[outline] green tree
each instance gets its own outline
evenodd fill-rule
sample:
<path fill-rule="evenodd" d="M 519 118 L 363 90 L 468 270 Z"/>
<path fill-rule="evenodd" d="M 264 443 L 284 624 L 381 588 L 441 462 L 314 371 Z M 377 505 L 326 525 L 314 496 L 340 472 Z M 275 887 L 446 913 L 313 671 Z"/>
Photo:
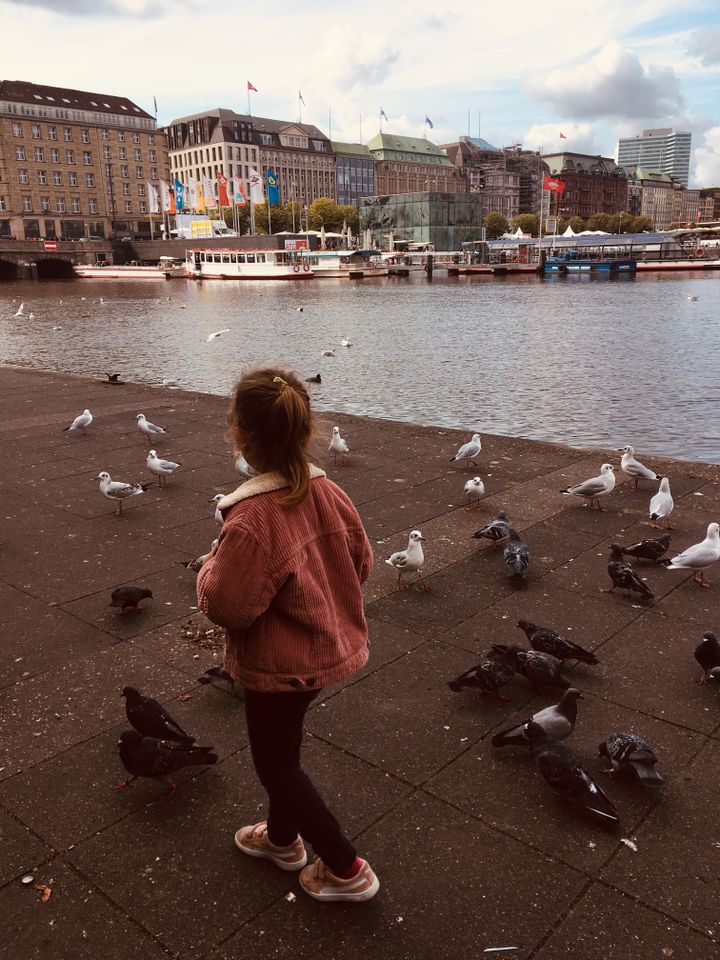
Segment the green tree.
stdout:
<path fill-rule="evenodd" d="M 586 229 L 586 222 L 580 216 L 574 216 L 569 218 L 568 225 L 572 227 L 572 228 L 575 233 L 580 233 Z"/>
<path fill-rule="evenodd" d="M 483 222 L 486 232 L 487 239 L 496 239 L 500 237 L 508 231 L 509 225 L 505 216 L 501 213 L 497 211 L 491 211 L 483 217 Z"/>
<path fill-rule="evenodd" d="M 628 232 L 638 233 L 645 232 L 653 232 L 654 228 L 651 218 L 646 216 L 636 216 L 631 219 L 631 222 L 627 229 Z"/>
<path fill-rule="evenodd" d="M 239 205 L 235 207 L 235 216 L 237 220 L 237 225 L 238 232 L 242 235 L 249 233 L 250 225 L 250 217 L 248 205 Z M 232 208 L 223 208 L 223 217 L 227 226 L 234 230 L 233 213 Z"/>
<path fill-rule="evenodd" d="M 294 200 L 285 204 L 285 209 L 288 226 L 285 228 L 293 231 L 293 225 L 296 232 L 300 232 L 303 225 L 304 215 L 303 206 L 300 201 Z"/>
<path fill-rule="evenodd" d="M 537 236 L 539 228 L 539 218 L 537 214 L 520 214 L 514 217 L 512 223 L 513 230 L 516 231 L 519 227 L 525 233 L 531 236 Z"/>
<path fill-rule="evenodd" d="M 283 206 L 271 206 L 270 221 L 273 234 L 283 231 L 287 229 L 287 212 Z M 268 227 L 268 206 L 266 202 L 262 204 L 255 204 L 255 228 L 257 234 L 266 234 L 269 232 Z"/>
<path fill-rule="evenodd" d="M 606 213 L 599 212 L 592 215 L 587 222 L 587 229 L 594 231 L 601 230 L 608 233 L 617 232 L 613 229 L 616 224 L 617 217 Z"/>
<path fill-rule="evenodd" d="M 341 209 L 335 201 L 329 198 L 322 197 L 315 200 L 309 206 L 308 213 L 309 229 L 318 230 L 324 225 L 326 231 L 338 232 L 342 227 L 343 217 Z"/>
<path fill-rule="evenodd" d="M 352 229 L 354 235 L 357 236 L 359 229 L 359 212 L 356 206 L 350 204 L 346 205 L 340 205 L 338 208 L 342 216 L 342 221 L 339 229 L 342 228 L 343 223 Z"/>

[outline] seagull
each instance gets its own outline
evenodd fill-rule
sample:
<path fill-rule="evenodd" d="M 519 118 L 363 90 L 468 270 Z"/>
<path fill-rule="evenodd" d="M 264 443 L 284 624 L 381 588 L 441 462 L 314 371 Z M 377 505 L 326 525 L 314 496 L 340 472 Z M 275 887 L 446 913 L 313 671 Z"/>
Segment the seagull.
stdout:
<path fill-rule="evenodd" d="M 509 538 L 504 548 L 504 561 L 510 571 L 510 576 L 515 577 L 524 578 L 529 565 L 530 555 L 528 544 L 523 540 L 514 528 L 509 527 Z"/>
<path fill-rule="evenodd" d="M 345 337 L 341 340 L 341 346 L 344 347 L 352 347 L 352 342 L 349 338 Z"/>
<path fill-rule="evenodd" d="M 720 524 L 713 522 L 708 525 L 706 537 L 703 541 L 690 547 L 682 553 L 672 559 L 666 565 L 668 569 L 688 569 L 693 571 L 693 579 L 705 588 L 710 585 L 704 578 L 704 571 L 713 563 L 720 559 Z"/>
<path fill-rule="evenodd" d="M 210 343 L 224 334 L 230 332 L 231 328 L 224 328 L 212 333 L 205 338 L 205 343 Z"/>
<path fill-rule="evenodd" d="M 597 509 L 604 513 L 604 508 L 600 505 L 599 497 L 610 494 L 615 486 L 614 467 L 610 464 L 606 463 L 602 465 L 600 475 L 573 486 L 561 489 L 562 494 L 583 497 L 589 500 L 591 509 L 593 509 L 593 502 L 597 500 Z"/>
<path fill-rule="evenodd" d="M 629 594 L 636 592 L 646 599 L 651 599 L 655 596 L 650 589 L 637 574 L 629 563 L 623 559 L 623 548 L 617 544 L 610 544 L 611 556 L 607 568 L 612 584 L 611 588 L 600 588 L 602 592 L 608 593 L 613 592 L 616 587 L 628 590 Z"/>
<path fill-rule="evenodd" d="M 621 469 L 634 480 L 633 492 L 637 491 L 640 478 L 646 479 L 659 480 L 663 479 L 635 458 L 634 453 L 634 447 L 627 445 L 618 451 L 623 453 L 621 460 Z"/>
<path fill-rule="evenodd" d="M 148 443 L 151 443 L 153 439 L 159 438 L 159 436 L 169 431 L 148 421 L 143 413 L 141 413 L 136 416 L 138 429 L 146 436 Z"/>
<path fill-rule="evenodd" d="M 488 654 L 486 659 L 448 683 L 448 687 L 454 692 L 458 692 L 466 686 L 480 690 L 481 696 L 491 691 L 501 701 L 506 702 L 510 699 L 502 695 L 498 691 L 513 679 L 516 667 L 516 656 L 520 649 L 516 646 L 509 646 L 498 651 Z"/>
<path fill-rule="evenodd" d="M 588 664 L 593 665 L 599 662 L 596 656 L 582 647 L 567 639 L 550 628 L 540 627 L 527 620 L 519 620 L 517 625 L 523 631 L 534 650 L 548 653 L 560 660 L 575 660 Z"/>
<path fill-rule="evenodd" d="M 321 351 L 321 356 L 324 357 L 335 357 L 335 353 L 334 349 L 328 349 L 330 350 L 325 350 Z"/>
<path fill-rule="evenodd" d="M 477 504 L 476 509 L 480 509 L 479 505 L 480 499 L 485 493 L 484 483 L 480 477 L 475 477 L 465 483 L 464 487 L 464 491 L 466 495 L 468 505 L 465 507 L 469 512 L 472 508 L 470 504 L 474 501 Z"/>
<path fill-rule="evenodd" d="M 258 475 L 257 471 L 252 467 L 241 452 L 237 454 L 234 463 L 234 468 L 244 479 L 248 480 Z"/>
<path fill-rule="evenodd" d="M 698 299 L 698 295 L 688 295 L 687 299 L 690 301 L 697 301 Z"/>
<path fill-rule="evenodd" d="M 116 515 L 122 514 L 122 502 L 126 499 L 146 492 L 152 484 L 135 483 L 131 484 L 112 480 L 108 472 L 104 471 L 97 476 L 100 481 L 100 492 L 106 497 L 116 502 L 117 506 Z"/>
<path fill-rule="evenodd" d="M 85 409 L 82 414 L 76 417 L 68 427 L 63 428 L 63 432 L 73 431 L 81 428 L 83 434 L 86 434 L 86 429 L 93 421 L 93 417 L 89 409 Z"/>
<path fill-rule="evenodd" d="M 669 548 L 671 541 L 671 537 L 667 534 L 657 539 L 645 539 L 639 542 L 621 548 L 623 555 L 629 556 L 639 559 L 646 559 L 658 562 L 662 556 Z"/>
<path fill-rule="evenodd" d="M 491 541 L 494 547 L 498 546 L 509 536 L 511 528 L 506 513 L 500 512 L 496 519 L 487 524 L 473 534 L 473 538 L 480 539 L 487 539 Z"/>
<path fill-rule="evenodd" d="M 419 530 L 414 530 L 409 534 L 408 546 L 406 550 L 395 552 L 388 557 L 385 562 L 395 568 L 398 572 L 396 591 L 402 590 L 401 581 L 402 575 L 406 573 L 417 573 L 420 583 L 420 589 L 426 592 L 430 592 L 431 588 L 424 580 L 421 573 L 424 562 L 424 552 L 421 544 L 425 539 Z"/>
<path fill-rule="evenodd" d="M 720 645 L 714 633 L 707 631 L 703 634 L 703 640 L 696 647 L 694 653 L 694 657 L 703 670 L 703 673 L 697 681 L 700 685 L 704 685 L 707 681 L 710 672 L 716 668 L 720 668 Z"/>
<path fill-rule="evenodd" d="M 155 450 L 150 450 L 146 462 L 148 469 L 158 477 L 158 484 L 160 487 L 167 486 L 167 477 L 173 474 L 180 466 L 180 464 L 167 460 L 159 458 Z"/>
<path fill-rule="evenodd" d="M 171 378 L 163 378 L 161 385 L 168 388 L 176 388 L 178 385 L 178 380 Z"/>
<path fill-rule="evenodd" d="M 120 759 L 125 769 L 131 776 L 116 787 L 117 791 L 123 789 L 138 777 L 161 779 L 186 767 L 194 765 L 210 765 L 216 763 L 218 758 L 211 747 L 199 747 L 146 737 L 134 731 L 125 731 L 121 734 L 118 746 Z M 175 794 L 176 784 L 172 782 L 170 793 Z"/>
<path fill-rule="evenodd" d="M 34 313 L 32 311 L 29 315 L 28 319 L 33 320 L 35 317 Z"/>
<path fill-rule="evenodd" d="M 305 382 L 310 383 L 314 383 L 318 384 L 322 383 L 322 379 L 320 373 L 319 373 L 314 376 L 306 378 Z"/>
<path fill-rule="evenodd" d="M 670 490 L 669 479 L 666 477 L 662 477 L 658 492 L 650 499 L 649 511 L 653 528 L 659 528 L 659 524 L 654 521 L 665 519 L 667 529 L 673 529 L 669 519 L 674 507 L 674 502 Z"/>
<path fill-rule="evenodd" d="M 647 785 L 658 786 L 664 783 L 664 779 L 655 769 L 657 759 L 649 744 L 641 737 L 635 734 L 622 732 L 609 734 L 605 741 L 599 745 L 599 756 L 607 758 L 610 762 L 610 767 L 601 771 L 611 776 L 615 773 L 632 775 Z"/>
<path fill-rule="evenodd" d="M 134 586 L 123 586 L 112 591 L 110 607 L 119 607 L 122 615 L 126 609 L 137 610 L 140 602 L 144 599 L 152 599 L 153 595 L 151 589 Z"/>
<path fill-rule="evenodd" d="M 158 701 L 144 696 L 134 687 L 128 686 L 123 688 L 121 696 L 125 698 L 125 709 L 127 718 L 134 729 L 144 736 L 165 740 L 171 740 L 188 745 L 194 743 L 196 739 L 185 732 Z"/>
<path fill-rule="evenodd" d="M 19 317 L 23 315 L 24 311 L 24 301 L 23 301 L 14 315 L 15 317 Z"/>
<path fill-rule="evenodd" d="M 296 308 L 296 312 L 303 312 L 304 308 L 301 306 L 297 306 Z"/>
<path fill-rule="evenodd" d="M 121 375 L 120 373 L 112 373 L 106 372 L 105 375 L 107 379 L 105 383 L 116 385 L 124 382 L 120 379 Z"/>
<path fill-rule="evenodd" d="M 449 460 L 451 462 L 467 460 L 471 466 L 477 466 L 474 461 L 481 451 L 481 437 L 479 433 L 472 434 L 471 440 L 460 446 L 456 454 Z"/>
<path fill-rule="evenodd" d="M 573 731 L 577 717 L 577 699 L 583 699 L 581 692 L 575 688 L 569 688 L 564 693 L 559 703 L 542 709 L 523 722 L 507 729 L 497 734 L 492 737 L 492 745 L 497 748 L 508 746 L 530 746 L 530 742 L 527 732 L 527 725 L 531 722 L 536 723 L 549 735 L 558 740 L 565 740 Z"/>
<path fill-rule="evenodd" d="M 344 463 L 345 455 L 349 454 L 349 448 L 347 442 L 342 437 L 338 426 L 333 427 L 332 435 L 328 449 L 333 452 L 334 458 L 334 463 L 337 463 L 338 454 L 341 459 L 341 464 Z"/>
<path fill-rule="evenodd" d="M 219 503 L 226 495 L 222 493 L 218 493 L 209 502 L 215 504 L 214 519 L 217 524 L 222 527 L 224 523 L 224 519 L 221 511 L 219 508 Z"/>

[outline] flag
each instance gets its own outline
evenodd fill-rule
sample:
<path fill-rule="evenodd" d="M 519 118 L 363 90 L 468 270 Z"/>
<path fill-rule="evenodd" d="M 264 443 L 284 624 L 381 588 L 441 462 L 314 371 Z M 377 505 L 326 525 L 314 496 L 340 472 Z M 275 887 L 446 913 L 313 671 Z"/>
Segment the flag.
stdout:
<path fill-rule="evenodd" d="M 298 98 L 301 104 L 305 105 L 305 102 L 303 98 L 300 90 L 298 90 Z"/>
<path fill-rule="evenodd" d="M 245 205 L 247 202 L 247 197 L 242 182 L 239 178 L 232 177 L 230 181 L 231 191 L 235 204 L 240 205 Z"/>
<path fill-rule="evenodd" d="M 185 202 L 185 189 L 183 183 L 177 179 L 175 181 L 175 199 L 176 211 L 180 211 L 184 209 L 186 205 Z"/>
<path fill-rule="evenodd" d="M 175 214 L 175 199 L 174 192 L 170 185 L 162 180 L 160 181 L 162 204 L 162 210 L 164 213 Z"/>
<path fill-rule="evenodd" d="M 209 178 L 203 175 L 202 180 L 202 189 L 204 196 L 205 205 L 206 209 L 217 209 L 217 199 L 215 193 L 215 182 L 214 178 Z"/>
<path fill-rule="evenodd" d="M 425 124 L 431 128 L 432 129 L 434 129 L 434 124 L 426 114 L 425 120 Z"/>
<path fill-rule="evenodd" d="M 228 178 L 220 171 L 217 178 L 218 186 L 218 195 L 219 205 L 221 208 L 230 206 L 230 203 L 228 195 Z"/>
<path fill-rule="evenodd" d="M 273 170 L 267 170 L 267 189 L 268 201 L 270 205 L 279 205 L 279 194 L 278 179 Z"/>
<path fill-rule="evenodd" d="M 383 118 L 388 122 L 388 118 L 383 108 L 381 106 L 380 111 L 380 119 L 384 119 Z"/>
<path fill-rule="evenodd" d="M 566 135 L 564 133 L 560 132 L 559 137 L 561 139 L 567 139 Z"/>
<path fill-rule="evenodd" d="M 154 95 L 154 111 L 155 117 L 157 120 L 157 116 L 158 110 L 156 97 Z"/>
<path fill-rule="evenodd" d="M 250 91 L 254 92 L 258 92 L 257 88 L 248 80 L 247 83 L 247 90 Z"/>
<path fill-rule="evenodd" d="M 158 192 L 154 185 L 147 181 L 149 204 L 149 213 L 154 214 L 160 212 Z"/>
<path fill-rule="evenodd" d="M 264 202 L 264 196 L 262 180 L 260 176 L 256 170 L 250 169 L 249 174 L 250 196 L 251 202 L 254 204 Z"/>
<path fill-rule="evenodd" d="M 565 182 L 550 176 L 544 176 L 543 183 L 543 190 L 560 193 L 564 192 L 565 186 Z"/>

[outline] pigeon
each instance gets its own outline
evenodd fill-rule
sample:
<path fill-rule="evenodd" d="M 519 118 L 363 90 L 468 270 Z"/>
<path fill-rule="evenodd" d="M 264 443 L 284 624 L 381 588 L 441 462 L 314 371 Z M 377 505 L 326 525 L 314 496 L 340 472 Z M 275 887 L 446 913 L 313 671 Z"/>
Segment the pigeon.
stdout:
<path fill-rule="evenodd" d="M 131 484 L 112 480 L 108 472 L 104 471 L 97 476 L 100 481 L 100 492 L 109 499 L 114 500 L 117 504 L 116 514 L 120 515 L 122 511 L 122 502 L 126 499 L 146 492 L 152 484 L 148 483 L 135 483 Z"/>
<path fill-rule="evenodd" d="M 230 688 L 234 690 L 235 682 L 231 676 L 220 666 L 217 666 L 208 668 L 202 676 L 198 677 L 198 682 L 201 684 L 211 684 L 215 679 L 223 681 L 228 684 Z"/>
<path fill-rule="evenodd" d="M 485 491 L 484 483 L 480 477 L 475 477 L 465 483 L 464 488 L 468 504 L 466 508 L 468 511 L 472 509 L 471 504 L 474 500 L 477 509 L 479 509 L 480 498 L 484 495 Z"/>
<path fill-rule="evenodd" d="M 490 540 L 494 546 L 499 546 L 501 542 L 509 537 L 511 528 L 506 513 L 500 512 L 496 519 L 487 524 L 473 534 L 473 538 Z"/>
<path fill-rule="evenodd" d="M 136 417 L 138 428 L 146 437 L 148 443 L 151 443 L 153 439 L 156 439 L 167 432 L 167 430 L 148 421 L 144 414 L 140 413 Z"/>
<path fill-rule="evenodd" d="M 86 429 L 93 421 L 93 417 L 89 409 L 85 409 L 82 414 L 76 417 L 71 424 L 63 429 L 64 432 L 73 431 L 80 429 L 84 435 L 86 433 Z"/>
<path fill-rule="evenodd" d="M 123 789 L 139 777 L 154 779 L 161 779 L 188 766 L 216 764 L 218 757 L 211 747 L 203 747 L 170 742 L 149 737 L 144 737 L 136 731 L 122 731 L 119 742 L 119 756 L 124 767 L 131 777 L 117 786 L 117 790 Z M 174 794 L 177 788 L 172 782 L 170 793 Z"/>
<path fill-rule="evenodd" d="M 148 588 L 133 586 L 123 586 L 112 590 L 110 607 L 119 607 L 123 615 L 126 609 L 137 610 L 140 602 L 144 599 L 153 599 L 152 591 Z"/>
<path fill-rule="evenodd" d="M 472 434 L 471 440 L 460 446 L 456 454 L 450 460 L 450 462 L 468 461 L 471 466 L 477 466 L 473 459 L 478 456 L 481 450 L 481 437 L 479 433 Z"/>
<path fill-rule="evenodd" d="M 402 591 L 401 578 L 404 573 L 417 573 L 420 584 L 420 589 L 426 592 L 430 592 L 431 588 L 424 580 L 421 573 L 424 562 L 424 552 L 421 544 L 425 539 L 419 530 L 414 530 L 409 534 L 408 546 L 406 550 L 395 552 L 384 561 L 396 569 L 398 573 L 396 591 Z"/>
<path fill-rule="evenodd" d="M 673 510 L 674 504 L 670 489 L 669 480 L 667 477 L 663 477 L 660 482 L 660 486 L 658 492 L 650 499 L 649 511 L 653 527 L 658 527 L 657 520 L 665 519 L 667 529 L 672 529 L 669 518 Z"/>
<path fill-rule="evenodd" d="M 621 468 L 627 475 L 633 479 L 634 485 L 632 489 L 634 493 L 638 489 L 639 479 L 661 480 L 662 478 L 635 458 L 634 453 L 634 447 L 627 445 L 618 451 L 623 453 L 621 460 Z"/>
<path fill-rule="evenodd" d="M 599 745 L 599 756 L 608 758 L 611 767 L 602 771 L 612 776 L 614 773 L 629 774 L 636 777 L 645 784 L 655 786 L 664 783 L 664 779 L 655 768 L 657 759 L 649 744 L 642 737 L 629 733 L 610 733 L 605 741 Z"/>
<path fill-rule="evenodd" d="M 215 504 L 215 508 L 214 517 L 215 521 L 218 525 L 222 527 L 224 523 L 224 518 L 220 509 L 219 508 L 219 502 L 226 496 L 222 492 L 214 496 L 209 502 Z"/>
<path fill-rule="evenodd" d="M 630 556 L 636 559 L 645 559 L 652 560 L 657 562 L 669 548 L 671 542 L 671 538 L 668 534 L 660 538 L 643 540 L 625 547 L 621 547 L 623 555 Z"/>
<path fill-rule="evenodd" d="M 707 587 L 711 584 L 704 579 L 704 571 L 713 563 L 720 559 L 720 524 L 713 522 L 708 525 L 706 537 L 703 541 L 692 546 L 665 564 L 669 570 L 688 569 L 693 571 L 693 578 L 700 586 Z"/>
<path fill-rule="evenodd" d="M 155 450 L 150 450 L 146 462 L 149 470 L 158 477 L 158 484 L 160 487 L 167 486 L 167 477 L 173 474 L 180 466 L 180 464 L 167 460 L 159 458 Z"/>
<path fill-rule="evenodd" d="M 549 736 L 539 724 L 531 722 L 527 724 L 527 734 L 531 743 L 531 750 L 541 775 L 552 788 L 558 797 L 593 814 L 606 822 L 619 823 L 619 817 L 613 805 L 605 794 L 589 775 L 573 752 L 556 738 Z"/>
<path fill-rule="evenodd" d="M 241 452 L 237 454 L 234 463 L 234 468 L 243 478 L 247 480 L 251 479 L 257 475 L 257 471 L 250 465 L 242 453 Z"/>
<path fill-rule="evenodd" d="M 540 689 L 546 687 L 554 687 L 567 690 L 571 685 L 567 678 L 562 675 L 562 665 L 560 660 L 551 654 L 534 650 L 527 651 L 521 650 L 516 655 L 517 672 L 524 676 L 534 686 Z"/>
<path fill-rule="evenodd" d="M 195 738 L 186 733 L 157 700 L 143 696 L 135 687 L 127 686 L 123 688 L 121 696 L 125 698 L 125 706 L 127 718 L 130 723 L 142 736 L 153 737 L 162 740 L 170 740 L 189 745 L 195 742 Z"/>
<path fill-rule="evenodd" d="M 610 464 L 606 463 L 602 465 L 600 475 L 573 486 L 561 489 L 562 494 L 583 497 L 590 501 L 590 508 L 594 509 L 593 504 L 597 501 L 597 509 L 603 513 L 604 509 L 600 503 L 599 497 L 609 495 L 615 487 L 614 467 Z"/>
<path fill-rule="evenodd" d="M 601 588 L 601 592 L 612 593 L 616 587 L 628 590 L 630 594 L 636 592 L 646 599 L 651 599 L 655 596 L 650 589 L 640 578 L 629 563 L 623 559 L 623 548 L 617 544 L 610 544 L 611 555 L 607 569 L 613 585 L 609 588 Z"/>
<path fill-rule="evenodd" d="M 107 384 L 117 385 L 121 385 L 125 382 L 120 379 L 121 373 L 112 373 L 106 372 L 105 375 L 107 379 L 105 382 Z"/>
<path fill-rule="evenodd" d="M 563 740 L 571 734 L 575 726 L 577 715 L 577 700 L 582 698 L 581 692 L 575 688 L 569 688 L 564 693 L 559 703 L 545 708 L 539 711 L 523 722 L 494 735 L 492 739 L 492 745 L 498 748 L 506 746 L 530 746 L 530 741 L 526 731 L 528 723 L 533 722 L 540 726 L 547 734 L 558 740 Z"/>
<path fill-rule="evenodd" d="M 509 646 L 500 651 L 491 653 L 481 662 L 453 680 L 448 682 L 448 687 L 454 692 L 458 692 L 465 687 L 472 687 L 480 690 L 481 695 L 490 692 L 494 693 L 499 700 L 505 701 L 509 700 L 497 691 L 511 681 L 515 673 L 516 656 L 520 648 L 516 646 Z"/>
<path fill-rule="evenodd" d="M 224 328 L 210 334 L 205 338 L 205 342 L 209 343 L 217 339 L 226 333 L 230 332 L 231 328 Z"/>
<path fill-rule="evenodd" d="M 349 338 L 345 337 L 341 340 L 340 346 L 345 347 L 352 347 L 352 342 Z"/>
<path fill-rule="evenodd" d="M 694 657 L 703 670 L 703 675 L 696 681 L 703 686 L 707 681 L 711 671 L 716 668 L 720 668 L 720 645 L 714 633 L 707 631 L 703 634 L 703 640 L 697 646 L 694 653 Z"/>
<path fill-rule="evenodd" d="M 511 577 L 520 578 L 524 578 L 528 568 L 530 559 L 530 554 L 528 545 L 520 536 L 514 528 L 509 527 L 509 538 L 504 548 L 504 561 L 508 568 Z"/>
<path fill-rule="evenodd" d="M 341 459 L 341 463 L 343 463 L 345 457 L 350 451 L 347 443 L 342 437 L 338 426 L 333 426 L 332 435 L 328 449 L 333 452 L 334 458 L 334 463 L 337 463 L 338 454 Z"/>
<path fill-rule="evenodd" d="M 322 384 L 322 379 L 320 373 L 319 373 L 314 376 L 306 378 L 305 382 L 309 383 Z"/>
<path fill-rule="evenodd" d="M 599 662 L 595 655 L 549 628 L 539 627 L 527 620 L 518 620 L 518 627 L 524 631 L 531 646 L 534 650 L 550 654 L 561 661 L 568 660 L 574 660 L 593 665 Z"/>

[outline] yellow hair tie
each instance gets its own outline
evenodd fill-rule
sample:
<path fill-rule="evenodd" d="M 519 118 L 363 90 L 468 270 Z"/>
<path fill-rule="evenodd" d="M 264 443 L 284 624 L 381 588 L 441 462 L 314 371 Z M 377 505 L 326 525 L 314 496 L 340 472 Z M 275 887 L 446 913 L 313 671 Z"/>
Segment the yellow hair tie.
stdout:
<path fill-rule="evenodd" d="M 273 379 L 273 383 L 276 383 L 280 385 L 280 391 L 284 390 L 289 385 L 283 378 L 279 376 L 275 376 Z"/>

